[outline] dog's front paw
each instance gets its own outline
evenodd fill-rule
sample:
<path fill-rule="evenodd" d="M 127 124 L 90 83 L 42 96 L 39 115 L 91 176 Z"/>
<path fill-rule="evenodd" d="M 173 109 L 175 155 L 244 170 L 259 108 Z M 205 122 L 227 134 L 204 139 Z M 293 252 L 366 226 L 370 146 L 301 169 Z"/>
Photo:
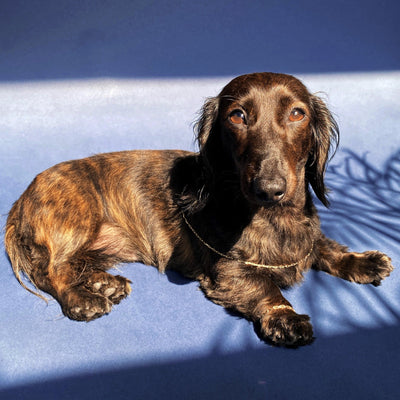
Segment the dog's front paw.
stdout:
<path fill-rule="evenodd" d="M 276 345 L 281 346 L 295 347 L 303 345 L 310 344 L 313 340 L 313 329 L 311 324 L 307 315 L 301 315 L 297 314 L 293 311 L 287 311 L 281 312 L 275 312 L 261 320 L 260 328 L 258 333 L 261 339 Z"/>
<path fill-rule="evenodd" d="M 363 253 L 354 255 L 352 270 L 353 272 L 351 280 L 361 284 L 371 284 L 375 286 L 379 286 L 384 278 L 388 277 L 393 270 L 393 267 L 391 263 L 391 259 L 386 255 L 378 251 L 368 251 Z"/>

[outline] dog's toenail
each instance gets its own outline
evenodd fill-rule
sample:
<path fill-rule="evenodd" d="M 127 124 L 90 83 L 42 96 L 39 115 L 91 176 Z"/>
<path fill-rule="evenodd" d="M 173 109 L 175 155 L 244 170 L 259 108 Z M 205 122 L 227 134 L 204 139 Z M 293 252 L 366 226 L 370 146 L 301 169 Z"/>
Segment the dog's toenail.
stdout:
<path fill-rule="evenodd" d="M 109 288 L 105 290 L 104 293 L 105 296 L 108 297 L 115 293 L 116 289 L 114 288 Z"/>

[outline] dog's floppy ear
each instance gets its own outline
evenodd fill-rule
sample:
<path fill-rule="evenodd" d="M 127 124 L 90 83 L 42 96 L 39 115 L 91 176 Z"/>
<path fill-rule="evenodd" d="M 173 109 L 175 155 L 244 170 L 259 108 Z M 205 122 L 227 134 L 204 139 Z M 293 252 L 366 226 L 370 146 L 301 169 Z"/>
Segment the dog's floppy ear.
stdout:
<path fill-rule="evenodd" d="M 312 113 L 311 120 L 311 132 L 313 140 L 313 146 L 307 164 L 306 172 L 308 180 L 319 200 L 328 208 L 329 202 L 327 198 L 327 189 L 324 182 L 324 177 L 330 150 L 333 147 L 337 147 L 339 139 L 339 131 L 338 126 L 332 115 L 323 101 L 317 96 L 311 95 L 311 109 Z"/>
<path fill-rule="evenodd" d="M 212 151 L 212 145 L 207 143 L 216 122 L 218 114 L 218 107 L 219 101 L 218 97 L 213 97 L 207 99 L 200 111 L 199 117 L 194 126 L 194 130 L 199 148 L 200 152 L 200 156 L 186 157 L 177 160 L 171 175 L 171 184 L 174 188 L 174 192 L 178 193 L 176 200 L 181 209 L 188 213 L 194 213 L 199 211 L 206 206 L 209 195 L 209 186 L 213 176 L 212 169 L 209 158 L 213 158 Z"/>
<path fill-rule="evenodd" d="M 213 129 L 218 115 L 219 101 L 219 97 L 212 97 L 207 99 L 202 108 L 200 112 L 200 117 L 195 125 L 195 129 L 197 134 L 197 140 L 200 151 L 200 154 L 204 152 L 208 138 L 209 138 L 210 134 Z"/>

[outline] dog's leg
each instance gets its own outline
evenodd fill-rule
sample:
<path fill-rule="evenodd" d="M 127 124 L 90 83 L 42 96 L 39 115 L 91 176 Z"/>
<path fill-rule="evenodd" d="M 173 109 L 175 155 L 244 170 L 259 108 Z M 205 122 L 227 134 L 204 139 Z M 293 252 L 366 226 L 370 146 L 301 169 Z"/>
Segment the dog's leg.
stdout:
<path fill-rule="evenodd" d="M 265 271 L 259 270 L 254 267 L 245 266 L 235 262 L 223 262 L 216 267 L 218 272 L 214 279 L 204 278 L 200 280 L 200 285 L 208 298 L 218 304 L 238 312 L 253 322 L 256 331 L 261 339 L 277 345 L 296 346 L 311 343 L 313 339 L 313 330 L 307 315 L 300 315 L 296 313 L 290 304 L 284 297 L 278 287 L 265 275 Z"/>
<path fill-rule="evenodd" d="M 36 246 L 31 243 L 29 249 L 29 257 L 31 264 L 24 271 L 29 277 L 37 288 L 52 295 L 60 304 L 64 314 L 71 319 L 83 321 L 90 321 L 110 312 L 113 305 L 117 304 L 131 292 L 130 281 L 123 277 L 110 274 L 104 271 L 115 264 L 115 258 L 94 251 L 70 257 L 68 261 L 62 262 L 59 258 L 51 261 L 46 257 L 47 251 L 39 252 L 40 247 Z"/>
<path fill-rule="evenodd" d="M 74 229 L 74 235 L 62 235 L 63 229 L 56 230 L 61 234 L 46 235 L 47 245 L 37 243 L 35 239 L 38 235 L 29 230 L 23 230 L 16 224 L 15 219 L 9 222 L 6 233 L 6 247 L 16 275 L 21 284 L 29 290 L 21 280 L 21 271 L 32 281 L 36 288 L 52 295 L 60 304 L 65 315 L 72 319 L 86 321 L 92 320 L 110 312 L 113 305 L 118 303 L 130 293 L 130 281 L 123 277 L 111 275 L 105 271 L 115 265 L 125 253 L 117 254 L 119 248 L 111 240 L 111 246 L 107 246 L 110 242 L 104 234 L 100 238 L 100 242 L 95 242 L 96 247 L 88 250 L 79 249 L 79 244 L 84 242 L 87 233 L 82 227 Z M 119 243 L 126 243 L 118 238 L 112 238 Z M 49 229 L 37 230 L 46 233 Z M 41 297 L 40 293 L 35 293 Z"/>
<path fill-rule="evenodd" d="M 363 253 L 349 252 L 347 247 L 341 245 L 334 241 L 323 236 L 316 244 L 315 249 L 317 254 L 317 258 L 313 265 L 313 269 L 323 271 L 340 278 L 350 281 L 362 284 L 371 284 L 375 286 L 379 286 L 382 280 L 388 276 L 393 271 L 393 267 L 391 263 L 391 259 L 386 255 L 378 251 L 368 251 Z"/>

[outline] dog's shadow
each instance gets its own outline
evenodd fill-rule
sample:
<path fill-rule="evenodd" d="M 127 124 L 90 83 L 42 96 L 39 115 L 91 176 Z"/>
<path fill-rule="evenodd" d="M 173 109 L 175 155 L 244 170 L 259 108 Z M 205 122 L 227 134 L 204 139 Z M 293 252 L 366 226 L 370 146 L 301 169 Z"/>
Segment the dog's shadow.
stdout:
<path fill-rule="evenodd" d="M 185 285 L 190 283 L 194 281 L 193 280 L 189 278 L 184 277 L 183 275 L 178 272 L 171 270 L 166 270 L 165 274 L 167 277 L 168 281 L 174 284 L 179 285 Z"/>

